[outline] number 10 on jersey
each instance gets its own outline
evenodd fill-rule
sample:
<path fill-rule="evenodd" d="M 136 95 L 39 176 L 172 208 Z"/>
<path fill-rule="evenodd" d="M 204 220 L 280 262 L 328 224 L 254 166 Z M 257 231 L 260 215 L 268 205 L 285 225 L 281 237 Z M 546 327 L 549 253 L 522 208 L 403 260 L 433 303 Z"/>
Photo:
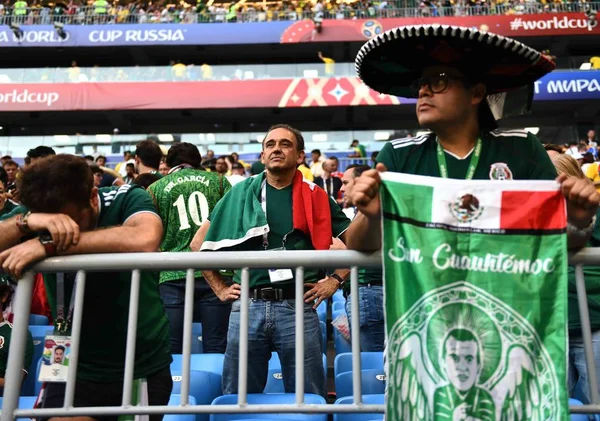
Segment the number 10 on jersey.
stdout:
<path fill-rule="evenodd" d="M 185 230 L 191 228 L 189 221 L 190 217 L 194 224 L 199 227 L 208 217 L 210 213 L 208 202 L 204 194 L 198 191 L 196 191 L 190 195 L 187 201 L 187 208 L 186 205 L 185 195 L 180 195 L 174 203 L 173 206 L 177 208 L 180 224 L 180 230 Z"/>

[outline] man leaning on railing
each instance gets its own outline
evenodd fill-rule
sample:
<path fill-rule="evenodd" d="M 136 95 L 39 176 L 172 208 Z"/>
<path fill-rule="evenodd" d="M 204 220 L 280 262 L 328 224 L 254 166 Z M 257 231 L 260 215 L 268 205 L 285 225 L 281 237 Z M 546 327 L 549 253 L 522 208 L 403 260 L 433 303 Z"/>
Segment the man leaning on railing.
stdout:
<path fill-rule="evenodd" d="M 22 203 L 29 211 L 0 223 L 0 267 L 18 280 L 25 269 L 35 262 L 56 255 L 107 253 L 150 252 L 157 251 L 162 237 L 162 224 L 151 198 L 141 187 L 125 185 L 118 188 L 94 188 L 92 172 L 84 159 L 70 155 L 59 155 L 42 159 L 26 168 L 20 181 Z M 71 342 L 69 329 L 73 312 L 73 304 L 83 307 L 74 406 L 120 406 L 122 399 L 131 271 L 88 274 L 83 303 L 70 303 L 78 282 L 69 274 L 45 275 L 45 284 L 56 325 L 53 337 L 61 336 L 66 344 Z M 137 348 L 144 351 L 135 354 L 134 387 L 142 391 L 137 397 L 147 399 L 151 405 L 167 405 L 172 388 L 170 369 L 171 358 L 167 318 L 158 292 L 158 273 L 142 272 L 140 276 L 139 306 L 144 312 L 137 325 Z M 41 403 L 42 408 L 58 408 L 64 405 L 66 375 L 44 386 Z M 151 420 L 160 421 L 163 415 L 151 416 Z M 102 421 L 118 419 L 116 417 L 102 417 Z"/>
<path fill-rule="evenodd" d="M 218 203 L 210 217 L 210 222 L 204 223 L 192 243 L 192 250 L 198 250 L 202 244 L 202 250 L 253 251 L 296 250 L 329 250 L 333 236 L 344 240 L 344 233 L 350 222 L 335 202 L 322 189 L 304 179 L 296 167 L 305 160 L 303 137 L 299 131 L 287 125 L 276 125 L 271 128 L 263 140 L 261 157 L 267 171 L 238 184 Z M 342 286 L 349 274 L 347 269 L 338 270 L 332 275 L 321 280 L 316 270 L 305 270 L 305 303 L 295 301 L 294 273 L 290 268 L 279 268 L 276 261 L 272 270 L 250 270 L 250 296 L 248 354 L 248 393 L 262 393 L 267 382 L 268 364 L 272 349 L 276 350 L 281 360 L 285 392 L 295 392 L 295 350 L 298 345 L 295 336 L 295 306 L 302 305 L 304 309 L 305 392 L 325 396 L 325 379 L 322 361 L 321 330 L 315 308 L 329 298 Z M 231 312 L 223 374 L 223 394 L 233 394 L 238 392 L 238 365 L 240 350 L 240 271 L 236 272 L 233 286 L 227 285 L 218 272 L 205 271 L 205 278 L 220 299 L 234 301 Z"/>

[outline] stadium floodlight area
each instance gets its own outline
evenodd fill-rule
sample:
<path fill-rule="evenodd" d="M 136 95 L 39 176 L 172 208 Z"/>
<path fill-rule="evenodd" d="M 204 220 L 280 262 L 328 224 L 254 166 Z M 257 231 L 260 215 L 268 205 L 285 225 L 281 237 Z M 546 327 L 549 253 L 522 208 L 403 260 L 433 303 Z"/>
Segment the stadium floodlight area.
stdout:
<path fill-rule="evenodd" d="M 384 404 L 368 404 L 363 402 L 360 345 L 359 300 L 352 300 L 352 402 L 344 405 L 310 404 L 304 397 L 304 306 L 296 306 L 295 312 L 296 356 L 295 403 L 275 404 L 252 403 L 247 390 L 248 363 L 249 299 L 250 269 L 270 269 L 275 260 L 285 267 L 295 267 L 295 300 L 302 303 L 304 292 L 304 268 L 333 269 L 343 267 L 351 267 L 351 294 L 358 295 L 358 268 L 376 267 L 381 265 L 381 254 L 368 255 L 352 251 L 276 251 L 267 253 L 257 251 L 253 252 L 100 254 L 50 258 L 36 265 L 19 280 L 19 293 L 16 297 L 13 330 L 6 375 L 1 421 L 11 421 L 17 418 L 38 418 L 80 416 L 107 416 L 143 414 L 204 414 L 259 413 L 301 414 L 384 413 Z M 179 406 L 130 406 L 134 367 L 140 283 L 140 272 L 144 270 L 186 270 L 186 278 L 182 375 Z M 224 405 L 196 405 L 189 398 L 191 361 L 194 283 L 195 268 L 210 269 L 241 269 L 240 347 L 239 352 L 239 389 L 236 403 L 228 399 Z M 87 272 L 131 271 L 131 286 L 122 406 L 112 407 L 73 407 L 77 369 L 85 287 Z M 18 409 L 21 374 L 24 359 L 30 308 L 35 273 L 77 272 L 77 284 L 72 333 L 72 344 L 64 407 L 51 409 Z M 600 413 L 600 397 L 598 393 L 584 275 L 582 265 L 600 265 L 600 249 L 584 249 L 569 256 L 569 262 L 576 267 L 576 285 L 592 404 L 569 407 L 572 413 Z"/>

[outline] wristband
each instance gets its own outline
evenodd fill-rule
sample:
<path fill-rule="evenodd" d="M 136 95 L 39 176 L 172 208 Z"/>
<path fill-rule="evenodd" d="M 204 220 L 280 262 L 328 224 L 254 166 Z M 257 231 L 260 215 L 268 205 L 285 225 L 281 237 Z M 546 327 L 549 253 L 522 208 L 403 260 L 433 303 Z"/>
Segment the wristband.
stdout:
<path fill-rule="evenodd" d="M 334 273 L 335 274 L 331 274 L 330 277 L 335 279 L 338 281 L 339 285 L 338 289 L 342 289 L 344 286 L 346 282 L 345 280 L 338 275 Z"/>
<path fill-rule="evenodd" d="M 46 232 L 47 233 L 43 233 L 38 237 L 40 242 L 43 246 L 45 250 L 47 257 L 51 257 L 56 256 L 57 252 L 56 247 L 50 234 Z"/>
<path fill-rule="evenodd" d="M 28 225 L 28 219 L 31 214 L 31 212 L 26 212 L 28 213 L 17 215 L 16 220 L 16 224 L 20 231 L 25 234 L 32 234 L 32 232 Z"/>

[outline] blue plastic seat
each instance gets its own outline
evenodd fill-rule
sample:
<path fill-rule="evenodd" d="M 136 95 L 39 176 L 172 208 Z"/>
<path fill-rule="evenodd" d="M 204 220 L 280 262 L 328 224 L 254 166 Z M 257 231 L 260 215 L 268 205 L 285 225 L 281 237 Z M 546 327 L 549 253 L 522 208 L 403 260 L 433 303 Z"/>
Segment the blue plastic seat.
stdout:
<path fill-rule="evenodd" d="M 201 405 L 210 405 L 214 399 L 222 395 L 222 389 L 221 382 L 222 378 L 221 374 L 205 371 L 200 371 L 192 370 L 190 373 L 190 384 L 189 393 L 195 400 L 196 404 Z M 182 371 L 172 372 L 173 386 L 172 394 L 181 394 L 182 375 Z M 209 415 L 207 414 L 196 414 L 195 421 L 209 421 Z"/>
<path fill-rule="evenodd" d="M 49 325 L 49 321 L 48 317 L 43 315 L 31 314 L 29 320 L 29 325 L 34 325 L 47 326 Z"/>
<path fill-rule="evenodd" d="M 239 413 L 235 414 L 211 414 L 210 419 L 212 421 L 252 420 L 268 420 L 272 419 L 292 421 L 327 421 L 327 414 L 278 414 L 246 414 Z M 264 404 L 295 404 L 295 394 L 248 394 L 247 399 L 249 405 Z M 237 405 L 238 395 L 226 395 L 218 398 L 213 401 L 212 405 Z M 305 394 L 305 403 L 310 404 L 326 404 L 325 398 L 317 395 Z"/>
<path fill-rule="evenodd" d="M 362 387 L 362 392 L 365 394 L 385 394 L 385 383 L 386 385 L 384 370 L 370 369 L 361 369 L 362 379 L 361 383 Z M 335 387 L 336 397 L 340 398 L 353 395 L 353 383 L 352 372 L 344 372 L 335 376 Z"/>
<path fill-rule="evenodd" d="M 22 396 L 19 398 L 18 409 L 32 409 L 38 397 L 34 396 Z M 3 403 L 3 399 L 1 396 L 0 398 L 0 410 L 2 407 Z M 20 420 L 24 420 L 29 421 L 29 419 L 25 418 L 17 418 Z"/>
<path fill-rule="evenodd" d="M 163 421 L 196 421 L 196 415 L 192 414 L 166 414 L 163 419 Z M 180 405 L 181 401 L 181 394 L 171 394 L 169 401 L 168 406 L 176 406 Z M 188 404 L 192 406 L 197 404 L 195 399 L 193 396 L 189 396 L 188 400 Z"/>
<path fill-rule="evenodd" d="M 336 302 L 341 302 L 345 303 L 346 299 L 343 294 L 343 291 L 339 290 L 332 296 L 332 300 L 334 304 Z"/>
<path fill-rule="evenodd" d="M 222 375 L 223 368 L 224 354 L 191 354 L 191 370 L 204 371 L 210 372 Z M 173 354 L 173 361 L 171 364 L 171 372 L 180 372 L 182 369 L 182 354 Z"/>
<path fill-rule="evenodd" d="M 384 414 L 380 413 L 365 413 L 361 414 L 351 413 L 346 413 L 342 414 L 334 414 L 333 421 L 379 421 L 384 419 Z M 385 400 L 385 396 L 382 394 L 374 394 L 372 395 L 363 395 L 363 404 L 378 405 L 384 404 Z M 335 405 L 353 404 L 353 396 L 348 396 L 336 400 Z"/>
<path fill-rule="evenodd" d="M 280 394 L 285 393 L 285 389 L 283 380 L 281 364 L 278 354 L 274 351 L 269 361 L 267 382 L 263 393 L 272 394 L 276 393 Z M 324 354 L 322 355 L 323 361 L 324 373 L 327 374 L 327 364 L 326 355 Z"/>
<path fill-rule="evenodd" d="M 33 351 L 32 362 L 28 370 L 28 374 L 22 387 L 21 391 L 21 395 L 26 396 L 33 396 L 35 393 L 35 386 L 37 378 L 36 373 L 38 361 L 42 356 L 44 345 L 45 337 L 53 333 L 53 327 L 48 325 L 30 325 L 29 330 L 32 336 L 33 342 Z"/>
<path fill-rule="evenodd" d="M 318 323 L 320 324 L 321 334 L 322 349 L 322 353 L 326 353 L 327 351 L 327 328 L 325 322 L 321 321 Z"/>
<path fill-rule="evenodd" d="M 192 328 L 192 348 L 191 350 L 192 354 L 199 354 L 203 353 L 202 330 L 202 323 L 193 323 Z"/>
<path fill-rule="evenodd" d="M 341 311 L 342 309 L 345 313 L 345 308 L 346 302 L 344 301 L 334 301 L 332 305 L 332 313 L 335 312 Z"/>
<path fill-rule="evenodd" d="M 361 370 L 377 370 L 384 371 L 383 352 L 361 352 Z M 336 376 L 339 374 L 352 371 L 352 353 L 346 353 L 337 355 L 334 362 L 334 373 Z"/>
<path fill-rule="evenodd" d="M 319 319 L 319 321 L 326 323 L 327 317 L 327 307 L 328 301 L 324 301 L 318 306 L 316 311 Z"/>
<path fill-rule="evenodd" d="M 586 414 L 571 414 L 570 417 L 571 421 L 588 421 L 590 417 Z M 582 402 L 576 399 L 570 398 L 569 401 L 569 405 L 572 406 L 582 406 L 583 404 Z M 598 418 L 593 418 L 596 419 Z"/>

